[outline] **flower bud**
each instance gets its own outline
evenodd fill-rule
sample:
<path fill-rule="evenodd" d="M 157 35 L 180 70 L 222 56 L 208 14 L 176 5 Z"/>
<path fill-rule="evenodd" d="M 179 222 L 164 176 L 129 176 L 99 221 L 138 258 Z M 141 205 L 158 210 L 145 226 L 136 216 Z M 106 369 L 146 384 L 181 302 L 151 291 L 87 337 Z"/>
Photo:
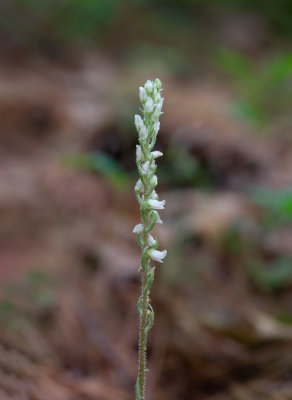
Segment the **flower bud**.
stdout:
<path fill-rule="evenodd" d="M 141 192 L 141 191 L 145 190 L 144 189 L 143 185 L 140 178 L 136 183 L 135 186 L 134 190 L 137 191 Z"/>
<path fill-rule="evenodd" d="M 160 90 L 162 86 L 162 84 L 160 80 L 158 79 L 160 78 L 156 78 L 154 84 L 158 91 L 159 90 Z"/>
<path fill-rule="evenodd" d="M 154 110 L 153 114 L 152 115 L 153 119 L 158 120 L 161 114 L 161 108 L 157 105 Z"/>
<path fill-rule="evenodd" d="M 151 180 L 151 186 L 155 186 L 154 187 L 157 185 L 158 181 L 156 174 L 155 176 L 154 174 Z"/>
<path fill-rule="evenodd" d="M 134 118 L 135 118 L 135 125 L 137 130 L 139 131 L 141 126 L 143 123 L 143 121 L 140 115 L 136 114 Z"/>
<path fill-rule="evenodd" d="M 152 92 L 153 88 L 153 84 L 150 80 L 146 80 L 148 81 L 146 82 L 144 87 L 145 87 L 147 93 L 149 96 Z"/>
<path fill-rule="evenodd" d="M 136 145 L 136 158 L 137 162 L 139 162 L 143 161 L 143 154 L 140 146 L 138 145 Z"/>
<path fill-rule="evenodd" d="M 147 97 L 147 94 L 145 88 L 141 87 L 139 89 L 139 97 L 141 102 L 144 103 L 142 102 L 146 101 Z"/>
<path fill-rule="evenodd" d="M 159 103 L 160 99 L 161 101 L 161 96 L 159 92 L 154 96 L 154 103 Z"/>
<path fill-rule="evenodd" d="M 150 171 L 150 165 L 149 161 L 146 161 L 142 166 L 142 168 L 143 174 L 147 175 Z"/>
<path fill-rule="evenodd" d="M 157 220 L 156 221 L 157 224 L 163 224 L 163 222 L 160 217 L 157 211 L 153 210 L 152 213 L 152 214 L 156 216 Z"/>
<path fill-rule="evenodd" d="M 153 111 L 153 105 L 154 107 L 153 101 L 151 97 L 148 97 L 144 108 L 145 108 L 145 112 L 150 113 Z"/>
<path fill-rule="evenodd" d="M 152 246 L 150 247 L 157 245 L 157 243 L 158 245 L 157 240 L 155 240 L 151 234 L 148 234 L 147 241 L 149 246 Z"/>
<path fill-rule="evenodd" d="M 142 119 L 140 115 L 136 114 L 135 117 L 135 125 L 139 135 L 142 139 L 145 139 L 147 136 L 148 135 L 147 130 Z"/>
<path fill-rule="evenodd" d="M 157 192 L 154 190 L 153 190 L 150 195 L 150 199 L 158 200 L 159 197 L 158 196 Z"/>
<path fill-rule="evenodd" d="M 155 134 L 156 136 L 160 128 L 160 122 L 158 121 L 156 122 L 155 122 L 153 127 Z"/>

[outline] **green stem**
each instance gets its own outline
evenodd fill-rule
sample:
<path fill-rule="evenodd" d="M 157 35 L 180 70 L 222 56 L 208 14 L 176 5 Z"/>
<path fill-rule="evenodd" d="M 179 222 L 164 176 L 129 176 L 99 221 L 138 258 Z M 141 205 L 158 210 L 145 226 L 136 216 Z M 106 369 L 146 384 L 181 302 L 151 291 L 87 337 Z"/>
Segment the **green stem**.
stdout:
<path fill-rule="evenodd" d="M 146 361 L 147 339 L 147 334 L 146 330 L 147 324 L 147 303 L 148 291 L 144 291 L 147 280 L 147 262 L 146 265 L 142 266 L 143 273 L 142 278 L 142 310 L 140 330 L 139 347 L 139 357 L 138 378 L 137 385 L 139 386 L 139 390 L 137 392 L 137 400 L 145 400 L 145 379 Z"/>
<path fill-rule="evenodd" d="M 150 217 L 148 208 L 144 210 L 141 206 L 141 214 L 144 227 L 143 234 L 143 247 L 141 263 L 142 271 L 142 284 L 141 282 L 142 290 L 141 296 L 142 298 L 142 310 L 140 318 L 139 350 L 139 358 L 138 375 L 136 387 L 136 400 L 145 400 L 145 392 L 146 370 L 146 362 L 147 340 L 147 319 L 148 299 L 149 289 L 144 289 L 147 284 L 150 263 L 149 256 L 143 257 L 143 254 L 148 245 L 147 240 L 147 230 L 149 223 Z M 148 186 L 146 183 L 145 188 L 146 190 Z"/>

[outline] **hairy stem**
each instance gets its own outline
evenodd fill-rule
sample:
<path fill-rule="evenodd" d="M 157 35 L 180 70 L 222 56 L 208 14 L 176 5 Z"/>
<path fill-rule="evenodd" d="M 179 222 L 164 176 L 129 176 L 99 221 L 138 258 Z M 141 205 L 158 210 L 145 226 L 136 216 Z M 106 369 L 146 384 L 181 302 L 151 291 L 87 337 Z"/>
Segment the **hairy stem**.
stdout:
<path fill-rule="evenodd" d="M 142 310 L 140 323 L 139 342 L 139 354 L 138 375 L 138 379 L 137 384 L 139 385 L 139 389 L 137 394 L 137 400 L 145 400 L 146 361 L 147 341 L 147 333 L 146 329 L 147 325 L 148 294 L 149 290 L 146 289 L 148 275 L 149 269 L 149 257 L 142 257 L 141 261 L 142 273 L 141 291 L 142 301 Z M 147 247 L 147 235 L 146 231 L 149 224 L 149 211 L 146 209 L 144 213 L 142 213 L 142 218 L 144 227 L 143 232 L 143 254 Z M 145 189 L 148 187 L 147 183 L 145 183 Z"/>
<path fill-rule="evenodd" d="M 146 268 L 143 269 L 142 282 L 142 310 L 140 330 L 139 347 L 139 358 L 138 379 L 139 391 L 137 394 L 137 400 L 145 400 L 145 379 L 146 361 L 147 339 L 146 327 L 147 323 L 147 303 L 148 291 L 145 291 L 145 285 L 147 280 L 147 265 L 145 265 Z"/>

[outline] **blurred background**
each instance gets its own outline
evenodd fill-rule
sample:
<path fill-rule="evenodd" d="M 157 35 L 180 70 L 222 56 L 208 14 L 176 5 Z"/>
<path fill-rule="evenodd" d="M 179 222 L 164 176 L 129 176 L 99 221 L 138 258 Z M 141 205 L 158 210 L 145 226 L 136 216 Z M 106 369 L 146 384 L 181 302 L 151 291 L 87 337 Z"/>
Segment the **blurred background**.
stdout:
<path fill-rule="evenodd" d="M 0 10 L 0 400 L 133 400 L 137 366 L 138 319 L 136 304 L 140 292 L 139 249 L 133 227 L 139 220 L 139 210 L 132 190 L 136 180 L 134 115 L 139 111 L 138 88 L 148 79 L 160 78 L 163 83 L 165 102 L 157 148 L 166 155 L 158 161 L 159 195 L 168 202 L 158 234 L 161 249 L 168 248 L 166 263 L 158 266 L 151 296 L 156 318 L 149 340 L 148 397 L 154 400 L 292 400 L 292 113 L 292 2 L 288 0 L 123 0 L 1 0 Z"/>

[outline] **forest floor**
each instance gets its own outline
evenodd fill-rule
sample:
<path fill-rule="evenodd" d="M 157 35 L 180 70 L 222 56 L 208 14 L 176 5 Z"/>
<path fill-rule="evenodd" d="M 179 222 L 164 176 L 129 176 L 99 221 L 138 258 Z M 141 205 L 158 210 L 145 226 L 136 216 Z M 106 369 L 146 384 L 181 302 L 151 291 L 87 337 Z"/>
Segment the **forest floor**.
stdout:
<path fill-rule="evenodd" d="M 138 107 L 136 92 L 142 77 L 125 70 L 119 70 L 106 58 L 90 55 L 79 68 L 68 68 L 37 62 L 17 67 L 2 67 L 0 73 L 0 322 L 0 400 L 133 400 L 137 365 L 138 318 L 136 304 L 139 294 L 139 250 L 132 229 L 139 219 L 139 212 L 132 190 L 135 180 L 134 149 L 137 140 L 132 121 Z M 151 298 L 156 318 L 149 344 L 149 362 L 148 393 L 153 400 L 287 400 L 292 399 L 292 291 L 292 225 L 285 218 L 271 225 L 267 219 L 274 193 L 292 186 L 292 135 L 260 137 L 250 133 L 245 125 L 230 117 L 227 111 L 233 93 L 217 80 L 186 83 L 167 78 L 164 83 L 165 106 L 157 148 L 166 154 L 159 173 L 161 199 L 166 199 L 167 207 L 162 217 L 164 222 L 158 233 L 161 247 L 169 249 L 165 264 L 158 268 Z M 87 155 L 95 152 L 97 165 L 88 165 Z M 110 167 L 98 154 L 106 154 Z"/>

